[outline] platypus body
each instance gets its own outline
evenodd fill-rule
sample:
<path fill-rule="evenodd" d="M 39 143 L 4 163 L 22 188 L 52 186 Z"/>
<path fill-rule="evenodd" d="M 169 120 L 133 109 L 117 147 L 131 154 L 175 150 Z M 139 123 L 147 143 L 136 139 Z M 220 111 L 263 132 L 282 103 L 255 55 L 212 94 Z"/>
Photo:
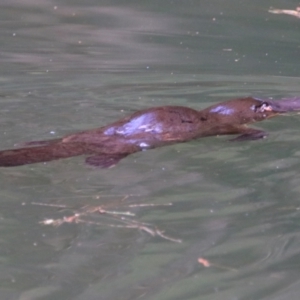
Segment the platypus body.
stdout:
<path fill-rule="evenodd" d="M 138 111 L 127 117 L 103 127 L 72 134 L 59 139 L 28 142 L 24 148 L 0 151 L 0 166 L 9 167 L 49 161 L 81 155 L 89 155 L 85 160 L 88 164 L 105 168 L 111 167 L 127 156 L 136 152 L 177 143 L 185 142 L 203 137 L 219 135 L 228 135 L 239 134 L 234 140 L 238 141 L 259 139 L 268 135 L 264 131 L 247 127 L 248 124 L 264 120 L 279 114 L 300 110 L 300 98 L 293 98 L 274 101 L 249 97 L 231 100 L 213 105 L 200 111 L 180 106 L 161 106 Z"/>

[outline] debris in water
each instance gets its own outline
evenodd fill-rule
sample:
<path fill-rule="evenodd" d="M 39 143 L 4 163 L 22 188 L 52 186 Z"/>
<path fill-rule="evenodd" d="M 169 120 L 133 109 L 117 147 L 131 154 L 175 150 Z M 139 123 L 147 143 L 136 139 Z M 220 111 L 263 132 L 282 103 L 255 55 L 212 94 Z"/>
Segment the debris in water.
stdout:
<path fill-rule="evenodd" d="M 296 10 L 292 10 L 280 9 L 275 9 L 271 8 L 267 11 L 274 14 L 285 14 L 294 16 L 298 18 L 300 18 L 300 7 L 297 7 Z"/>

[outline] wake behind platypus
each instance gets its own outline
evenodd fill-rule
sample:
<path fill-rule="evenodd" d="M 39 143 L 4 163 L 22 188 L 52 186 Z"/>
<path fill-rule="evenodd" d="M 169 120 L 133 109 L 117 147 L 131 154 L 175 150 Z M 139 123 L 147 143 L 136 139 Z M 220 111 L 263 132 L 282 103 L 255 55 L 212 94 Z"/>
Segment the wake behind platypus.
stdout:
<path fill-rule="evenodd" d="M 239 135 L 232 140 L 240 141 L 261 139 L 267 135 L 264 131 L 248 127 L 247 124 L 258 122 L 277 115 L 300 110 L 300 98 L 292 98 L 275 101 L 249 97 L 226 101 L 199 111 L 187 107 L 177 106 L 161 106 L 138 111 L 131 115 L 113 123 L 100 128 L 85 131 L 69 135 L 59 139 L 43 141 L 36 141 L 27 143 L 27 147 L 0 151 L 0 166 L 9 167 L 44 162 L 81 155 L 87 155 L 86 163 L 96 166 L 106 168 L 111 167 L 130 154 L 145 150 L 173 144 L 185 142 L 203 137 L 219 135 Z"/>

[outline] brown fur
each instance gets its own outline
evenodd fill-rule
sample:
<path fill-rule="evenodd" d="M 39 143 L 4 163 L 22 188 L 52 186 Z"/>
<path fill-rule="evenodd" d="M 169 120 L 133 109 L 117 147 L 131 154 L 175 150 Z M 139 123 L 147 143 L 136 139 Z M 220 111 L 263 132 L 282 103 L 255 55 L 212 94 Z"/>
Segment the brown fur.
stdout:
<path fill-rule="evenodd" d="M 177 106 L 164 106 L 145 109 L 106 126 L 69 135 L 59 139 L 44 141 L 37 141 L 29 142 L 25 148 L 0 151 L 0 166 L 8 167 L 48 161 L 81 155 L 92 155 L 85 160 L 89 164 L 102 167 L 111 167 L 130 154 L 140 151 L 209 136 L 241 134 L 233 140 L 249 140 L 257 139 L 267 136 L 264 131 L 247 127 L 247 124 L 260 121 L 288 111 L 300 110 L 300 99 L 287 99 L 279 101 L 262 100 L 249 97 L 227 101 L 213 105 L 203 110 L 199 111 L 187 107 Z"/>

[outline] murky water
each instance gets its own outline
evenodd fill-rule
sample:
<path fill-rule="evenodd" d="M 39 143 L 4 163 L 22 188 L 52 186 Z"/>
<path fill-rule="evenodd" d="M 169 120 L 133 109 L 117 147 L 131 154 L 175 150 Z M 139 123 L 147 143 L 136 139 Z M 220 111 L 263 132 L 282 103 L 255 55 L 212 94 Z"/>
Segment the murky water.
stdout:
<path fill-rule="evenodd" d="M 229 299 L 290 299 L 299 299 L 300 244 L 299 240 L 300 156 L 299 115 L 278 117 L 257 125 L 270 133 L 267 140 L 230 144 L 227 137 L 213 137 L 136 154 L 127 158 L 113 169 L 101 170 L 85 166 L 83 157 L 0 170 L 0 224 L 1 228 L 0 251 L 0 299 L 80 299 L 84 300 L 109 299 Z M 200 109 L 213 103 L 231 98 L 249 95 L 279 98 L 285 96 L 300 95 L 299 60 L 299 37 L 300 21 L 295 16 L 268 14 L 270 1 L 97 1 L 11 0 L 0 2 L 1 35 L 0 62 L 0 101 L 1 149 L 8 148 L 19 142 L 58 137 L 74 131 L 98 127 L 138 109 L 164 104 L 185 105 Z M 275 8 L 294 9 L 297 3 L 278 1 Z M 65 220 L 61 226 L 44 225 L 45 221 Z"/>

